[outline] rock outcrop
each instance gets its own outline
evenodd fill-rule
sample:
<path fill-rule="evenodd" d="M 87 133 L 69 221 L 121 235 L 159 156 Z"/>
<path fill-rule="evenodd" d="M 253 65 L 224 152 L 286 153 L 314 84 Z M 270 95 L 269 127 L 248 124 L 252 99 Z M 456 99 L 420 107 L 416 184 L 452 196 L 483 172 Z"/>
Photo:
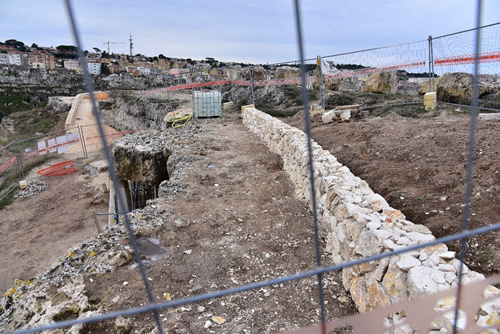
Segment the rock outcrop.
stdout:
<path fill-rule="evenodd" d="M 150 185 L 158 185 L 163 181 L 168 179 L 167 162 L 170 153 L 167 149 L 167 138 L 155 132 L 139 132 L 132 135 L 128 135 L 113 144 L 113 157 L 118 175 L 121 180 L 128 180 L 142 183 Z"/>
<path fill-rule="evenodd" d="M 253 67 L 253 71 L 254 81 L 258 81 L 265 80 L 265 70 L 264 68 L 260 66 L 255 66 L 257 67 Z M 246 81 L 251 80 L 250 73 L 250 68 L 248 67 L 244 67 L 246 68 L 242 68 L 238 73 L 237 71 L 237 76 L 236 80 L 242 80 Z"/>
<path fill-rule="evenodd" d="M 295 78 L 300 76 L 300 72 L 299 68 L 287 66 L 277 67 L 274 77 L 274 79 L 282 79 Z"/>
<path fill-rule="evenodd" d="M 472 98 L 473 74 L 459 72 L 457 73 L 446 73 L 440 77 L 439 82 L 436 87 L 437 97 L 438 101 L 454 103 L 468 103 Z M 479 88 L 479 96 L 481 97 L 492 93 L 492 89 L 480 83 Z"/>
<path fill-rule="evenodd" d="M 366 82 L 364 88 L 363 86 L 363 91 L 367 92 L 387 94 L 395 94 L 397 90 L 397 76 L 396 72 L 384 72 L 382 73 L 375 73 L 370 76 Z"/>

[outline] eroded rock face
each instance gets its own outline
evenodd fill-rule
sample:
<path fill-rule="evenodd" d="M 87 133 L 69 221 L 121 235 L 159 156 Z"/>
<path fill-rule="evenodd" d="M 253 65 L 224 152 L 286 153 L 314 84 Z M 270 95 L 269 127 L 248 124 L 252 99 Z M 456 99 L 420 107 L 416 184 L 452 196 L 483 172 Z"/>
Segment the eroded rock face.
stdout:
<path fill-rule="evenodd" d="M 364 85 L 363 91 L 375 93 L 391 94 L 395 94 L 397 89 L 397 76 L 396 72 L 385 72 L 383 73 L 375 73 L 370 76 L 366 82 L 365 87 Z"/>
<path fill-rule="evenodd" d="M 284 66 L 276 69 L 276 73 L 275 74 L 274 79 L 282 79 L 295 78 L 300 76 L 300 70 L 297 68 L 288 66 Z"/>
<path fill-rule="evenodd" d="M 462 103 L 470 101 L 472 98 L 472 94 L 473 74 L 459 72 L 457 73 L 445 73 L 440 79 L 436 87 L 437 97 L 439 101 L 454 103 Z M 479 96 L 483 96 L 492 93 L 491 89 L 483 84 L 479 84 Z"/>
<path fill-rule="evenodd" d="M 265 69 L 262 67 L 258 66 L 253 68 L 254 72 L 253 74 L 255 82 L 256 81 L 265 80 Z M 238 72 L 237 79 L 238 80 L 251 80 L 250 72 L 250 68 L 243 68 L 242 70 Z"/>
<path fill-rule="evenodd" d="M 114 143 L 113 152 L 113 157 L 118 175 L 121 180 L 127 180 L 152 185 L 158 185 L 164 180 L 168 179 L 167 162 L 170 152 L 167 148 L 167 138 L 162 136 L 159 132 L 141 132 L 131 135 L 129 135 Z"/>

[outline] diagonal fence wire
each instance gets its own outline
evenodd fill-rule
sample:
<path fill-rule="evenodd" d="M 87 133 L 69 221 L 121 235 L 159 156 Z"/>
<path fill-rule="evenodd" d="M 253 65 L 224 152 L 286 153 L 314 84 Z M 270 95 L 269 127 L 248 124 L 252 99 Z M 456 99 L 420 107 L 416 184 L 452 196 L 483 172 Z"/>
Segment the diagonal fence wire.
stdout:
<path fill-rule="evenodd" d="M 70 20 L 72 33 L 79 53 L 80 65 L 83 69 L 84 78 L 85 84 L 91 100 L 93 114 L 97 122 L 99 133 L 101 137 L 103 148 L 109 167 L 109 171 L 118 199 L 119 207 L 126 208 L 124 197 L 119 185 L 117 174 L 115 170 L 109 146 L 107 144 L 104 127 L 101 118 L 90 77 L 87 66 L 85 66 L 85 58 L 83 51 L 80 35 L 75 19 L 71 3 L 71 0 L 65 0 L 67 14 Z M 148 299 L 150 304 L 155 304 L 155 300 L 152 292 L 138 248 L 128 215 L 125 215 L 125 224 L 136 261 L 144 284 Z M 159 333 L 162 334 L 164 333 L 160 319 L 158 310 L 153 311 L 157 327 Z"/>
<path fill-rule="evenodd" d="M 472 106 L 456 105 L 472 108 L 467 170 L 467 178 L 462 232 L 430 242 L 409 247 L 328 267 L 322 267 L 319 255 L 319 239 L 317 235 L 317 223 L 315 187 L 311 145 L 309 112 L 304 66 L 304 62 L 316 59 L 303 59 L 303 45 L 301 29 L 299 0 L 295 0 L 296 20 L 301 69 L 302 91 L 303 96 L 309 156 L 309 166 L 311 189 L 313 205 L 313 220 L 315 231 L 315 241 L 317 268 L 313 270 L 266 281 L 213 292 L 164 303 L 155 303 L 137 248 L 134 235 L 128 217 L 125 215 L 125 223 L 144 284 L 150 303 L 149 305 L 108 313 L 90 318 L 64 321 L 41 327 L 22 330 L 15 333 L 29 333 L 71 326 L 77 324 L 90 323 L 113 319 L 117 317 L 149 312 L 154 312 L 159 332 L 163 331 L 158 315 L 158 310 L 201 301 L 277 284 L 314 276 L 318 277 L 319 301 L 321 309 L 321 320 L 324 324 L 324 296 L 321 281 L 321 275 L 333 271 L 342 269 L 423 248 L 438 244 L 457 240 L 461 240 L 459 283 L 455 312 L 455 320 L 453 330 L 456 334 L 457 326 L 458 312 L 460 305 L 461 281 L 466 250 L 465 246 L 468 239 L 473 236 L 500 230 L 500 223 L 472 230 L 468 226 L 474 157 L 477 116 L 478 109 L 487 109 L 478 107 L 478 99 L 479 47 L 480 41 L 480 16 L 481 0 L 477 0 L 477 27 L 466 31 L 476 31 L 475 46 L 474 87 Z M 106 157 L 110 165 L 110 173 L 116 187 L 118 183 L 116 174 L 112 165 L 111 153 L 107 145 L 99 112 L 86 66 L 83 66 L 86 87 L 91 99 L 94 115 L 97 119 Z M 82 51 L 79 35 L 72 12 L 70 0 L 66 0 L 68 12 L 72 25 L 74 35 L 80 55 L 80 61 L 83 62 Z M 117 189 L 120 205 L 124 206 L 123 194 Z"/>
<path fill-rule="evenodd" d="M 476 27 L 478 28 L 475 32 L 475 48 L 474 52 L 475 60 L 474 64 L 472 102 L 472 110 L 470 118 L 470 123 L 468 157 L 466 180 L 466 184 L 462 225 L 462 231 L 469 231 L 469 220 L 473 173 L 474 163 L 475 143 L 478 112 L 479 100 L 478 102 L 479 90 L 479 63 L 480 45 L 481 29 L 479 29 L 481 17 L 482 0 L 477 0 L 476 5 Z M 460 256 L 458 275 L 458 285 L 454 315 L 453 334 L 457 333 L 458 320 L 462 294 L 463 264 L 467 251 L 466 246 L 468 238 L 466 237 L 461 239 Z"/>
<path fill-rule="evenodd" d="M 317 267 L 321 267 L 321 259 L 319 235 L 317 206 L 316 199 L 316 192 L 314 178 L 314 172 L 312 146 L 310 117 L 305 65 L 301 20 L 301 16 L 299 0 L 294 0 L 295 12 L 295 20 L 297 35 L 297 45 L 299 53 L 301 73 L 302 95 L 304 110 L 304 118 L 306 134 L 308 156 L 309 178 L 311 193 L 311 197 L 313 216 L 313 221 L 315 245 L 315 254 Z M 320 319 L 323 326 L 322 329 L 322 333 L 326 334 L 325 319 L 325 311 L 324 294 L 322 280 L 322 273 L 318 273 L 317 275 L 320 313 Z"/>

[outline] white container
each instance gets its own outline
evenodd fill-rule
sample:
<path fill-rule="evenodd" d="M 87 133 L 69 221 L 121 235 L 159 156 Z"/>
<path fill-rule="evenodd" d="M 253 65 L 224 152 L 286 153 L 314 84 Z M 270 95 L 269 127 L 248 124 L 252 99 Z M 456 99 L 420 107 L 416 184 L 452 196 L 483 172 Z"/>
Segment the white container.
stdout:
<path fill-rule="evenodd" d="M 222 117 L 222 102 L 221 93 L 216 90 L 193 91 L 193 114 L 195 118 L 206 117 Z"/>

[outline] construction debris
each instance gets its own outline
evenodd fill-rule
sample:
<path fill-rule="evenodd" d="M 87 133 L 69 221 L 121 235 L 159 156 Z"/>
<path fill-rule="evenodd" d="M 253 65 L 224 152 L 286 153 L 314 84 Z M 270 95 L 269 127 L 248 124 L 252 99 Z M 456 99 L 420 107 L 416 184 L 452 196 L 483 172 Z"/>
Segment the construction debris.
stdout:
<path fill-rule="evenodd" d="M 357 104 L 355 105 L 337 106 L 335 109 L 325 112 L 322 117 L 322 121 L 325 123 L 330 123 L 334 121 L 339 122 L 347 122 L 361 112 L 361 106 Z"/>
<path fill-rule="evenodd" d="M 27 198 L 38 194 L 48 189 L 49 186 L 47 182 L 43 181 L 35 180 L 30 180 L 32 181 L 28 181 L 28 184 L 26 188 L 18 193 L 17 195 L 14 195 L 14 197 L 19 198 Z"/>

